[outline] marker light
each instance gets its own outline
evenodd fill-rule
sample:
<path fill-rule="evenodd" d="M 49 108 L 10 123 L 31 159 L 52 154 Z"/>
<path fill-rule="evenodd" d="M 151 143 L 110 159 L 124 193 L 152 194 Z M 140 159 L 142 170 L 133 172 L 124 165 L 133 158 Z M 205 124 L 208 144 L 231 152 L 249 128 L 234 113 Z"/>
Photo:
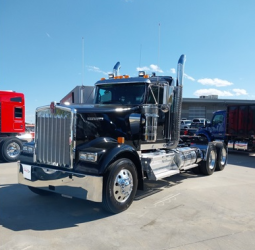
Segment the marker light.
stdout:
<path fill-rule="evenodd" d="M 101 81 L 105 80 L 105 78 L 101 78 Z"/>
<path fill-rule="evenodd" d="M 139 75 L 138 73 L 139 77 L 143 77 L 145 75 L 145 71 L 139 71 Z"/>
<path fill-rule="evenodd" d="M 123 137 L 118 137 L 117 140 L 119 144 L 124 144 L 125 142 L 125 138 Z"/>

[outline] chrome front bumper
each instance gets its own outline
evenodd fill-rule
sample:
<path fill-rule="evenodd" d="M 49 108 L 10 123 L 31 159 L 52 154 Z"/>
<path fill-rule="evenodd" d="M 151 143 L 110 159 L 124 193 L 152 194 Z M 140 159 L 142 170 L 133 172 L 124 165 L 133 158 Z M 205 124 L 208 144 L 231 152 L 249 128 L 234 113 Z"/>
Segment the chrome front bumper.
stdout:
<path fill-rule="evenodd" d="M 69 171 L 55 170 L 48 168 L 20 163 L 18 161 L 18 183 L 29 186 L 49 191 L 63 195 L 63 196 L 72 197 L 88 200 L 96 202 L 102 202 L 103 182 L 103 176 L 94 176 L 74 173 Z"/>

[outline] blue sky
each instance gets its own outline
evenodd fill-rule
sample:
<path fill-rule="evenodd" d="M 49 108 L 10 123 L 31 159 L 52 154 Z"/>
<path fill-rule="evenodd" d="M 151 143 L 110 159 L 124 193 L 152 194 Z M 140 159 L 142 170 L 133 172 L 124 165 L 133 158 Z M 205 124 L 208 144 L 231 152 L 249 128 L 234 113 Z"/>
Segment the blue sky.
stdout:
<path fill-rule="evenodd" d="M 52 101 L 58 101 L 62 98 L 77 85 L 92 85 L 102 77 L 106 77 L 118 60 L 121 64 L 120 73 L 136 77 L 138 69 L 146 69 L 147 73 L 154 71 L 159 75 L 169 75 L 176 77 L 175 69 L 180 55 L 186 54 L 184 89 L 183 96 L 194 98 L 201 95 L 216 94 L 221 98 L 238 99 L 255 99 L 254 77 L 255 39 L 255 0 L 160 0 L 156 1 L 148 0 L 18 0 L 0 0 L 0 90 L 11 90 L 24 93 L 26 100 L 26 122 L 34 122 L 34 114 L 36 107 L 47 105 Z"/>

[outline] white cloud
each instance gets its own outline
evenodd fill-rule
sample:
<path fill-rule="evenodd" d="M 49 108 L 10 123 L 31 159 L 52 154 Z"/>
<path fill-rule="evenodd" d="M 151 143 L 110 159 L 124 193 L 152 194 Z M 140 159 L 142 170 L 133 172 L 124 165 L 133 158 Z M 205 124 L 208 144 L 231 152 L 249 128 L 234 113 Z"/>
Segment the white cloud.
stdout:
<path fill-rule="evenodd" d="M 196 80 L 192 77 L 184 73 L 184 77 L 192 81 L 194 81 Z"/>
<path fill-rule="evenodd" d="M 148 67 L 147 66 L 141 67 L 137 67 L 137 71 L 151 71 L 156 72 L 163 73 L 163 69 L 162 71 L 159 66 L 152 64 Z"/>
<path fill-rule="evenodd" d="M 91 71 L 98 73 L 101 73 L 105 75 L 108 75 L 108 73 L 101 70 L 97 67 L 93 66 L 86 66 L 90 72 Z"/>
<path fill-rule="evenodd" d="M 216 78 L 212 79 L 208 78 L 203 78 L 205 79 L 200 79 L 197 81 L 203 85 L 212 85 L 217 87 L 221 87 L 233 85 L 233 83 L 228 81 Z"/>
<path fill-rule="evenodd" d="M 176 72 L 175 68 L 171 68 L 170 71 L 172 74 L 176 74 Z"/>
<path fill-rule="evenodd" d="M 149 68 L 145 66 L 146 67 L 137 67 L 137 69 L 135 70 L 140 71 L 150 71 L 150 68 Z"/>
<path fill-rule="evenodd" d="M 236 96 L 243 95 L 248 95 L 247 91 L 243 89 L 233 89 L 233 93 L 234 91 Z"/>
<path fill-rule="evenodd" d="M 228 91 L 222 91 L 215 89 L 201 89 L 194 92 L 195 97 L 196 96 L 206 96 L 211 95 L 226 96 L 232 96 L 234 95 L 230 92 Z"/>
<path fill-rule="evenodd" d="M 163 73 L 163 72 L 159 67 L 159 66 L 151 64 L 150 66 L 151 70 L 156 72 Z"/>

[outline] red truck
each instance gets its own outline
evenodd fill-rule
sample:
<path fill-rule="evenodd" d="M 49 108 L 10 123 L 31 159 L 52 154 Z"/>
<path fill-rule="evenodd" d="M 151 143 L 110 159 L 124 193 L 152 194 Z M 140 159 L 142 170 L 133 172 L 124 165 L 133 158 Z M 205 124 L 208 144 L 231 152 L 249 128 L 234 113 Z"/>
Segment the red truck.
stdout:
<path fill-rule="evenodd" d="M 19 134 L 25 132 L 25 101 L 23 93 L 19 93 L 12 91 L 0 91 L 0 160 L 9 162 L 16 161 L 18 158 L 22 149 L 22 141 L 16 137 Z"/>

